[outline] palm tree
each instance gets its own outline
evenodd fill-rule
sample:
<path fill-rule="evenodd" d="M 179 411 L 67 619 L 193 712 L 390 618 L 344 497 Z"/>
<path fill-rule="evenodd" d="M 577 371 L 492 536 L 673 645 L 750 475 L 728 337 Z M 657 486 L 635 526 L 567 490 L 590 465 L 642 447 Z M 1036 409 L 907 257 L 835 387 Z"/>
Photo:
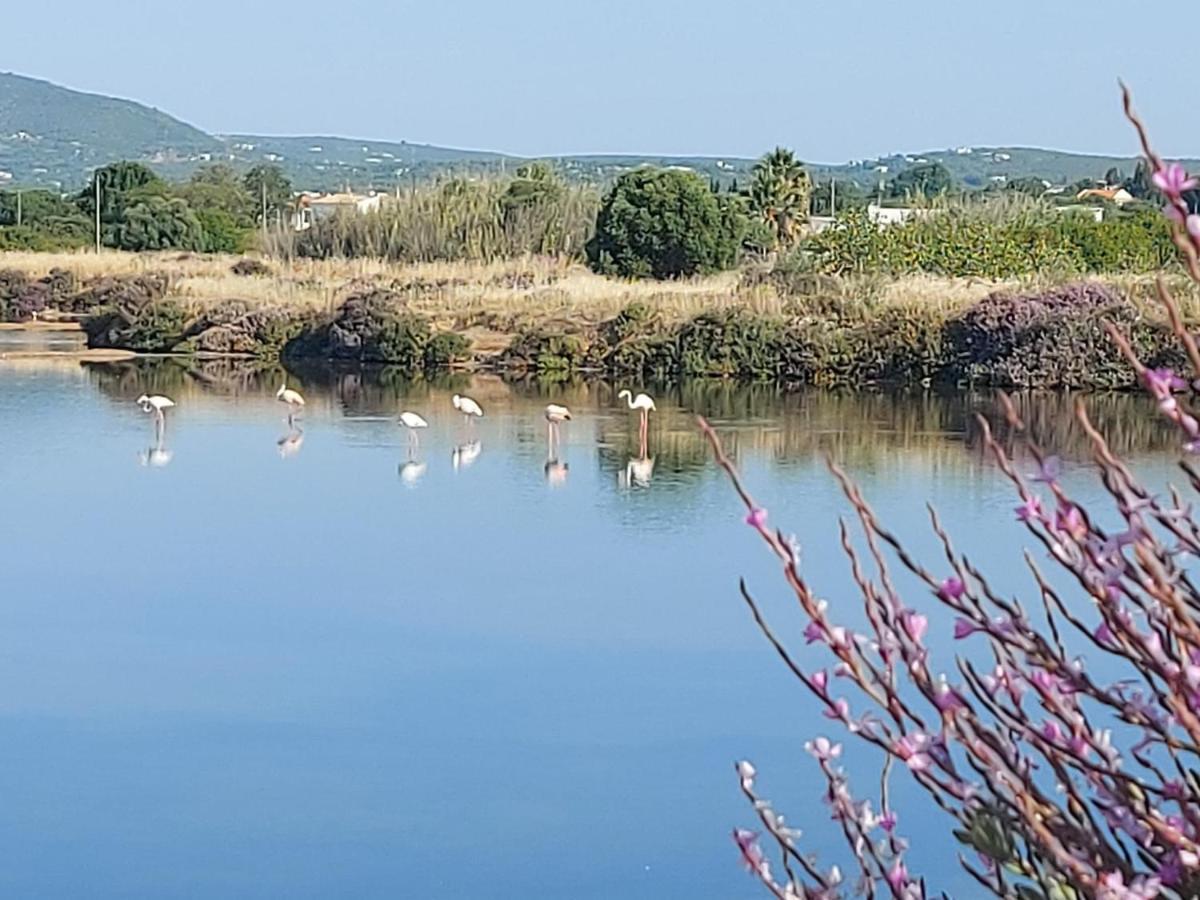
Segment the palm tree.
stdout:
<path fill-rule="evenodd" d="M 750 196 L 751 207 L 774 233 L 777 246 L 790 245 L 798 236 L 800 227 L 808 218 L 811 189 L 811 180 L 802 163 L 797 160 L 793 152 L 783 147 L 778 147 L 758 160 L 753 169 Z"/>

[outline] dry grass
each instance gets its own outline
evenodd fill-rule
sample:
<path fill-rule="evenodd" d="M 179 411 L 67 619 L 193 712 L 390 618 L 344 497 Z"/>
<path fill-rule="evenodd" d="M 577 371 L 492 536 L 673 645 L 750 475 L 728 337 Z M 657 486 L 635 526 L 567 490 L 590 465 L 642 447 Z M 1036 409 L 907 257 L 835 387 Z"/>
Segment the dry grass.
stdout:
<path fill-rule="evenodd" d="M 13 268 L 37 278 L 55 267 L 70 270 L 80 278 L 165 272 L 171 276 L 171 294 L 200 307 L 233 298 L 265 304 L 330 310 L 350 292 L 373 286 L 402 292 L 412 309 L 429 315 L 445 326 L 474 331 L 477 338 L 508 330 L 524 322 L 596 322 L 612 316 L 635 300 L 654 306 L 665 319 L 674 320 L 735 306 L 769 314 L 782 313 L 806 304 L 807 296 L 783 297 L 771 283 L 742 278 L 738 272 L 675 282 L 630 282 L 600 277 L 577 263 L 546 257 L 528 257 L 495 262 L 444 262 L 401 264 L 369 259 L 266 261 L 274 273 L 268 276 L 237 276 L 231 270 L 238 257 L 106 251 L 98 255 L 90 252 L 38 253 L 0 252 L 0 269 Z M 903 277 L 855 276 L 824 282 L 823 297 L 841 298 L 877 308 L 893 306 L 936 306 L 952 313 L 999 289 L 1021 291 L 1047 286 L 1047 280 L 1036 278 L 998 281 L 911 274 Z M 1103 279 L 1149 307 L 1156 305 L 1152 276 L 1108 276 Z M 1172 279 L 1171 287 L 1189 315 L 1200 318 L 1200 289 L 1185 279 Z"/>

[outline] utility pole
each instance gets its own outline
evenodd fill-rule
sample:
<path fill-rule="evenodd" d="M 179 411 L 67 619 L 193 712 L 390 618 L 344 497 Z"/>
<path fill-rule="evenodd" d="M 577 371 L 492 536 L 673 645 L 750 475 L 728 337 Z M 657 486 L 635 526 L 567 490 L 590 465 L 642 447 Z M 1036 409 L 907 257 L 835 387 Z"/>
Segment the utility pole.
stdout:
<path fill-rule="evenodd" d="M 16 226 L 21 227 L 23 223 L 22 192 L 19 188 L 16 193 L 17 206 L 16 207 Z"/>
<path fill-rule="evenodd" d="M 95 193 L 95 250 L 98 255 L 101 249 L 101 222 L 100 203 L 101 193 L 99 173 L 94 173 Z"/>
<path fill-rule="evenodd" d="M 264 244 L 264 251 L 267 237 L 267 204 L 265 176 L 261 181 L 261 215 L 262 229 Z"/>
<path fill-rule="evenodd" d="M 835 219 L 836 216 L 836 178 L 831 175 L 830 196 L 830 216 Z"/>

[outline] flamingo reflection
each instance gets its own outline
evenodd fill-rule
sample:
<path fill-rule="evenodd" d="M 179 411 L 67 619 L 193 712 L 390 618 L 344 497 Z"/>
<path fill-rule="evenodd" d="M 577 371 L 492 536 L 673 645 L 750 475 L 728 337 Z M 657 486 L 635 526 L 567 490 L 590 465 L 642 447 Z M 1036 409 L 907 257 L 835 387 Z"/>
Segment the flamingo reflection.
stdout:
<path fill-rule="evenodd" d="M 480 440 L 474 439 L 457 446 L 452 450 L 452 467 L 456 472 L 461 468 L 465 468 L 473 464 L 480 454 L 482 449 Z"/>
<path fill-rule="evenodd" d="M 293 427 L 284 435 L 278 439 L 276 443 L 280 457 L 285 459 L 296 455 L 301 449 L 304 439 L 304 433 L 302 429 L 298 427 Z"/>
<path fill-rule="evenodd" d="M 154 442 L 152 446 L 139 453 L 139 460 L 142 466 L 160 468 L 169 464 L 173 456 L 173 452 L 165 448 L 165 421 L 156 417 L 154 429 Z"/>
<path fill-rule="evenodd" d="M 427 464 L 415 457 L 415 447 L 410 445 L 407 460 L 398 466 L 398 473 L 403 483 L 408 486 L 415 486 L 427 469 Z"/>
<path fill-rule="evenodd" d="M 648 456 L 647 443 L 647 436 L 643 431 L 640 435 L 638 456 L 629 459 L 623 472 L 618 474 L 618 482 L 623 487 L 648 487 L 652 480 L 655 462 L 654 458 Z"/>

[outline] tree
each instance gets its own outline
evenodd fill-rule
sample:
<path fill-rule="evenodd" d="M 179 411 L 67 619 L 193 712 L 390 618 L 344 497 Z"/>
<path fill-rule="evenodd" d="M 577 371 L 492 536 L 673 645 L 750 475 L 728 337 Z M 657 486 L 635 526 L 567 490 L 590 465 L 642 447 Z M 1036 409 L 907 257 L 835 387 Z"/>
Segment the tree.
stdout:
<path fill-rule="evenodd" d="M 223 212 L 241 227 L 250 228 L 255 224 L 255 216 L 260 208 L 260 198 L 252 196 L 233 168 L 224 164 L 214 164 L 199 168 L 187 183 L 180 186 L 176 192 L 181 197 L 198 213 L 204 210 Z"/>
<path fill-rule="evenodd" d="M 863 209 L 868 205 L 868 198 L 859 185 L 849 180 L 838 180 L 834 189 L 831 181 L 818 182 L 813 188 L 812 199 L 812 212 L 816 215 L 828 216 L 835 213 L 840 214 Z M 836 204 L 836 207 L 831 206 L 831 201 Z"/>
<path fill-rule="evenodd" d="M 645 277 L 668 278 L 713 272 L 731 267 L 736 262 L 746 221 L 734 205 L 724 209 L 703 178 L 691 172 L 648 168 L 622 174 L 602 200 L 593 238 L 587 244 L 588 263 L 595 272 L 635 278 Z"/>
<path fill-rule="evenodd" d="M 1046 193 L 1047 186 L 1043 180 L 1034 176 L 1023 176 L 1009 180 L 1004 186 L 1006 191 L 1023 194 L 1034 197 L 1040 197 Z"/>
<path fill-rule="evenodd" d="M 100 200 L 100 217 L 102 225 L 113 226 L 123 219 L 125 207 L 154 195 L 161 196 L 167 192 L 168 186 L 161 178 L 145 165 L 136 162 L 120 161 L 95 170 L 89 184 L 77 197 L 77 203 L 81 211 L 91 219 L 95 214 L 95 201 L 98 183 Z"/>
<path fill-rule="evenodd" d="M 121 221 L 115 224 L 111 230 L 111 245 L 119 249 L 134 251 L 170 249 L 193 250 L 203 250 L 205 239 L 204 229 L 194 213 L 183 199 L 170 199 L 159 196 L 149 196 L 130 206 L 125 211 Z"/>
<path fill-rule="evenodd" d="M 21 192 L 19 202 L 17 191 L 0 192 L 0 226 L 14 226 L 18 224 L 18 210 L 20 215 L 20 225 L 56 233 L 87 231 L 90 226 L 89 220 L 81 214 L 75 202 L 51 191 L 38 189 Z"/>
<path fill-rule="evenodd" d="M 269 219 L 277 215 L 281 216 L 290 213 L 293 200 L 293 189 L 290 181 L 279 166 L 268 164 L 261 164 L 250 169 L 243 178 L 243 186 L 253 200 L 256 221 L 261 219 L 265 201 L 265 211 Z"/>
<path fill-rule="evenodd" d="M 785 148 L 778 147 L 758 160 L 753 169 L 749 194 L 751 209 L 774 233 L 776 246 L 791 245 L 799 235 L 799 228 L 808 218 L 812 184 L 807 172 L 791 151 Z"/>
<path fill-rule="evenodd" d="M 1112 187 L 1122 185 L 1125 179 L 1123 174 L 1120 168 L 1115 166 L 1108 169 L 1104 177 L 1105 187 Z"/>
<path fill-rule="evenodd" d="M 921 197 L 930 198 L 950 192 L 954 184 L 952 175 L 944 165 L 938 162 L 916 165 L 901 172 L 889 183 L 888 194 L 894 198 L 902 198 Z"/>

